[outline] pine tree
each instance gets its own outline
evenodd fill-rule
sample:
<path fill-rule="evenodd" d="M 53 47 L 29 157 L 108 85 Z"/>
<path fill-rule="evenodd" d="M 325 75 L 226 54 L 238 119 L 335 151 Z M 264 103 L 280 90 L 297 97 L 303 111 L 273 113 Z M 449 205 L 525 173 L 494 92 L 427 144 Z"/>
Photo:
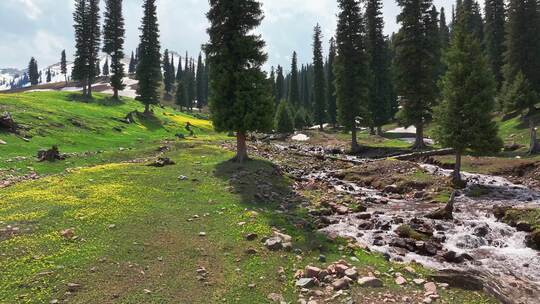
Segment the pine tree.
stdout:
<path fill-rule="evenodd" d="M 170 69 L 170 73 L 172 77 L 172 80 L 173 86 L 176 80 L 176 70 L 174 58 L 174 54 L 172 52 L 171 54 Z"/>
<path fill-rule="evenodd" d="M 438 67 L 435 61 L 438 57 L 436 53 L 441 50 L 433 44 L 435 39 L 429 36 L 431 26 L 436 21 L 431 19 L 431 0 L 397 0 L 402 10 L 398 17 L 401 28 L 395 38 L 395 70 L 398 92 L 401 97 L 401 110 L 397 115 L 402 125 L 409 126 L 414 125 L 416 129 L 416 139 L 412 149 L 424 149 L 426 146 L 424 142 L 424 125 L 431 119 L 432 107 L 437 97 L 436 80 L 434 76 Z"/>
<path fill-rule="evenodd" d="M 28 75 L 30 83 L 33 86 L 37 85 L 39 82 L 39 75 L 38 66 L 37 62 L 34 57 L 32 57 L 29 63 L 28 68 Z"/>
<path fill-rule="evenodd" d="M 67 84 L 68 80 L 67 79 L 67 64 L 66 53 L 64 49 L 61 54 L 61 59 L 60 63 L 61 69 L 61 73 L 64 75 L 66 84 Z"/>
<path fill-rule="evenodd" d="M 440 44 L 442 49 L 444 50 L 449 46 L 450 40 L 450 30 L 447 23 L 445 11 L 444 7 L 441 7 L 440 11 L 439 26 L 440 37 L 441 41 Z"/>
<path fill-rule="evenodd" d="M 479 4 L 474 0 L 465 0 L 458 2 L 457 7 L 456 17 L 463 25 L 467 31 L 473 35 L 476 39 L 482 43 L 484 40 L 484 24 Z"/>
<path fill-rule="evenodd" d="M 239 162 L 244 162 L 247 158 L 246 133 L 252 131 L 268 131 L 272 128 L 273 104 L 265 73 L 261 71 L 263 64 L 267 61 L 267 56 L 263 51 L 265 43 L 259 35 L 251 33 L 255 28 L 259 26 L 263 18 L 261 3 L 255 0 L 238 0 L 234 1 L 222 0 L 210 0 L 210 10 L 207 15 L 211 25 L 208 30 L 210 41 L 205 48 L 210 69 L 211 88 L 210 107 L 214 124 L 217 131 L 235 131 L 237 135 L 237 155 L 234 159 Z"/>
<path fill-rule="evenodd" d="M 189 70 L 186 82 L 187 87 L 188 105 L 190 111 L 194 110 L 193 109 L 194 102 L 196 98 L 196 79 L 194 63 L 192 58 L 191 57 L 189 64 Z"/>
<path fill-rule="evenodd" d="M 107 57 L 102 69 L 104 77 L 105 76 L 109 76 L 110 74 L 109 66 L 109 62 L 108 57 Z"/>
<path fill-rule="evenodd" d="M 131 54 L 131 56 L 128 71 L 129 74 L 135 74 L 136 70 L 136 62 L 133 51 Z"/>
<path fill-rule="evenodd" d="M 50 68 L 48 68 L 46 72 L 46 82 L 49 83 L 52 81 L 52 74 Z"/>
<path fill-rule="evenodd" d="M 435 137 L 439 143 L 446 147 L 455 149 L 456 157 L 453 179 L 455 185 L 463 185 L 461 177 L 461 157 L 464 152 L 471 151 L 477 154 L 491 153 L 499 151 L 502 146 L 502 140 L 497 136 L 498 131 L 496 123 L 492 120 L 492 112 L 494 108 L 495 84 L 491 71 L 481 49 L 480 43 L 475 36 L 467 31 L 466 24 L 459 24 L 455 30 L 450 48 L 445 58 L 448 69 L 441 82 L 442 102 L 435 112 Z M 458 15 L 458 23 L 464 21 Z"/>
<path fill-rule="evenodd" d="M 309 79 L 310 75 L 313 71 L 308 64 L 303 70 L 299 77 L 301 80 L 302 85 L 305 89 L 305 91 L 303 95 L 300 100 L 301 100 L 301 107 L 312 110 L 312 97 L 314 96 L 313 91 L 313 87 L 310 83 Z"/>
<path fill-rule="evenodd" d="M 171 74 L 172 70 L 171 69 L 169 52 L 168 49 L 166 49 L 163 56 L 162 66 L 163 68 L 163 76 L 164 88 L 166 93 L 169 94 L 172 90 L 174 75 Z"/>
<path fill-rule="evenodd" d="M 124 64 L 122 62 L 125 56 L 123 49 L 125 38 L 124 20 L 122 10 L 122 0 L 106 0 L 106 9 L 104 17 L 104 26 L 103 30 L 104 34 L 104 42 L 103 51 L 111 56 L 110 70 L 111 74 L 110 82 L 113 89 L 113 98 L 118 100 L 119 96 L 118 91 L 122 90 L 126 87 L 122 80 L 125 76 Z M 133 55 L 132 53 L 129 69 L 129 73 L 134 73 L 135 69 L 135 65 Z M 107 59 L 107 71 L 103 70 L 105 76 L 108 76 L 109 72 L 109 65 Z"/>
<path fill-rule="evenodd" d="M 375 127 L 380 136 L 382 132 L 382 125 L 388 122 L 392 116 L 391 105 L 392 94 L 391 90 L 390 63 L 387 56 L 387 46 L 383 32 L 384 28 L 384 21 L 382 15 L 382 0 L 368 0 L 366 11 L 367 50 L 370 60 L 371 81 L 368 107 L 370 114 L 369 121 L 372 133 L 375 133 Z"/>
<path fill-rule="evenodd" d="M 100 75 L 99 71 L 100 67 L 99 60 L 99 56 L 101 37 L 100 18 L 99 9 L 99 4 L 100 0 L 88 0 L 88 13 L 87 20 L 88 22 L 86 27 L 87 31 L 86 40 L 87 38 L 88 56 L 88 68 L 87 83 L 88 87 L 87 92 L 87 97 L 92 99 L 92 85 L 96 77 Z"/>
<path fill-rule="evenodd" d="M 506 13 L 504 0 L 486 0 L 484 8 L 485 12 L 484 43 L 490 64 L 497 83 L 497 88 L 500 88 L 503 81 L 502 67 L 504 63 L 505 41 L 505 27 Z"/>
<path fill-rule="evenodd" d="M 282 99 L 284 99 L 285 84 L 285 80 L 283 72 L 283 68 L 279 65 L 278 64 L 276 75 L 277 73 L 276 80 L 276 88 L 275 101 L 276 107 L 280 103 Z"/>
<path fill-rule="evenodd" d="M 269 80 L 271 87 L 271 91 L 273 95 L 275 101 L 276 97 L 277 99 L 276 86 L 276 77 L 275 70 L 274 66 L 271 66 L 271 70 L 270 75 L 268 80 Z"/>
<path fill-rule="evenodd" d="M 535 0 L 510 0 L 508 7 L 508 21 L 506 27 L 506 51 L 504 55 L 504 80 L 510 86 L 514 81 L 516 76 L 521 72 L 532 85 L 533 90 L 540 92 L 540 23 L 539 6 Z"/>
<path fill-rule="evenodd" d="M 288 100 L 290 104 L 294 107 L 298 106 L 300 104 L 299 83 L 298 68 L 297 57 L 297 53 L 293 51 L 291 66 L 290 79 L 289 83 Z"/>
<path fill-rule="evenodd" d="M 338 0 L 339 9 L 336 39 L 337 45 L 337 54 L 334 71 L 336 78 L 336 88 L 338 115 L 338 121 L 346 128 L 351 131 L 352 135 L 351 148 L 352 152 L 356 152 L 360 149 L 357 140 L 357 125 L 356 121 L 360 117 L 366 118 L 368 97 L 369 75 L 368 59 L 365 53 L 365 47 L 363 39 L 363 35 L 365 34 L 364 23 L 360 9 L 360 4 L 354 0 Z"/>
<path fill-rule="evenodd" d="M 288 134 L 293 133 L 295 128 L 294 121 L 294 116 L 292 112 L 291 107 L 286 101 L 281 101 L 278 107 L 276 112 L 275 123 L 275 129 L 276 133 L 281 134 Z"/>
<path fill-rule="evenodd" d="M 136 73 L 136 77 L 139 82 L 137 90 L 137 95 L 136 99 L 142 102 L 145 106 L 145 113 L 150 114 L 150 105 L 154 105 L 159 103 L 159 89 L 162 78 L 161 69 L 161 59 L 159 37 L 159 29 L 157 21 L 156 0 L 145 0 L 143 6 L 144 16 L 142 20 L 140 42 L 138 50 L 139 56 Z"/>
<path fill-rule="evenodd" d="M 176 81 L 179 82 L 182 80 L 183 71 L 182 66 L 182 59 L 183 58 L 179 57 L 178 65 L 178 69 L 176 73 Z"/>
<path fill-rule="evenodd" d="M 86 37 L 87 21 L 87 0 L 77 0 L 75 4 L 75 9 L 73 14 L 75 37 L 75 48 L 76 48 L 73 68 L 72 73 L 72 77 L 73 79 L 81 82 L 83 90 L 83 95 L 86 96 L 87 92 L 88 57 L 88 50 Z"/>
<path fill-rule="evenodd" d="M 206 103 L 204 95 L 204 66 L 201 53 L 199 53 L 197 65 L 196 80 L 196 89 L 197 105 L 198 109 L 202 109 L 205 105 Z"/>
<path fill-rule="evenodd" d="M 313 112 L 315 121 L 319 126 L 321 131 L 323 129 L 323 125 L 326 119 L 326 107 L 325 100 L 326 96 L 325 83 L 324 66 L 322 50 L 322 34 L 321 29 L 319 24 L 317 24 L 314 30 L 313 41 L 313 60 L 314 74 L 313 97 L 314 101 L 313 108 Z"/>
<path fill-rule="evenodd" d="M 100 28 L 99 0 L 77 0 L 75 4 L 75 10 L 73 15 L 74 19 L 74 25 L 76 46 L 76 50 L 72 77 L 82 83 L 83 89 L 83 95 L 92 99 L 92 84 L 95 78 L 98 74 L 99 62 L 98 57 L 100 46 L 101 35 Z"/>
<path fill-rule="evenodd" d="M 184 107 L 187 108 L 188 106 L 187 98 L 186 89 L 184 85 L 184 80 L 182 80 L 177 83 L 176 100 L 176 106 L 177 104 L 180 108 L 180 111 L 183 111 Z M 178 65 L 181 66 L 181 65 L 182 64 Z"/>
<path fill-rule="evenodd" d="M 299 108 L 301 109 L 297 110 L 294 116 L 294 125 L 295 129 L 300 131 L 304 129 L 305 127 L 309 126 L 308 117 L 307 111 L 303 108 Z"/>
<path fill-rule="evenodd" d="M 326 99 L 328 119 L 332 126 L 336 127 L 337 119 L 336 93 L 335 86 L 335 82 L 334 65 L 336 54 L 336 50 L 335 39 L 332 37 L 330 40 L 328 60 L 327 60 L 326 83 L 327 91 L 327 95 Z"/>

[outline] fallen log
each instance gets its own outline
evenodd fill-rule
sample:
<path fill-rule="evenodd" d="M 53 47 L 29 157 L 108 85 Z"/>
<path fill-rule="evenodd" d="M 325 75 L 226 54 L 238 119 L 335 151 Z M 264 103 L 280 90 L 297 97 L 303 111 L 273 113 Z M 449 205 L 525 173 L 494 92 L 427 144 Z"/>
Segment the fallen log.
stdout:
<path fill-rule="evenodd" d="M 391 157 L 390 158 L 404 161 L 409 160 L 414 160 L 420 158 L 435 156 L 440 156 L 453 154 L 454 153 L 454 149 L 448 148 L 446 149 L 442 149 L 427 151 L 416 152 L 412 153 L 399 155 Z"/>

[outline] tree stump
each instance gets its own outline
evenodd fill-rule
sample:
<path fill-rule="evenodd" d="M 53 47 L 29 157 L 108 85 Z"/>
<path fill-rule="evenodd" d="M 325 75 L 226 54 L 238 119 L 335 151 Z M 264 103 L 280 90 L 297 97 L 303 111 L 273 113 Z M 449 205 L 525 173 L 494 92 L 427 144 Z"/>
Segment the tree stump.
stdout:
<path fill-rule="evenodd" d="M 9 132 L 16 133 L 18 128 L 18 125 L 17 125 L 9 112 L 4 112 L 0 117 L 0 129 L 5 130 Z"/>
<path fill-rule="evenodd" d="M 64 155 L 60 154 L 59 150 L 57 146 L 53 146 L 51 149 L 47 150 L 42 150 L 38 151 L 38 153 L 37 157 L 39 162 L 48 161 L 52 162 L 53 161 L 60 160 L 64 160 L 66 157 Z"/>
<path fill-rule="evenodd" d="M 439 220 L 451 220 L 453 219 L 453 215 L 455 199 L 456 194 L 454 191 L 451 196 L 449 201 L 445 207 L 441 208 L 438 209 L 426 215 L 427 218 Z"/>

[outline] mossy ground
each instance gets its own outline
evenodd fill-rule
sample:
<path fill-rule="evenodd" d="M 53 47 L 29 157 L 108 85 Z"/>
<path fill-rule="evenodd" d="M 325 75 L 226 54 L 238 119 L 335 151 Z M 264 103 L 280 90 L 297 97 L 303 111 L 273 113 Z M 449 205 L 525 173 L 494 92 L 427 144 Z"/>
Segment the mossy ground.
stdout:
<path fill-rule="evenodd" d="M 21 124 L 31 127 L 32 139 L 28 143 L 13 135 L 2 133 L 2 137 L 8 144 L 0 147 L 0 167 L 23 171 L 29 165 L 41 174 L 60 173 L 34 181 L 23 182 L 0 190 L 0 227 L 10 226 L 19 228 L 19 233 L 0 237 L 0 303 L 47 303 L 54 299 L 67 299 L 71 303 L 265 303 L 268 292 L 282 293 L 289 302 L 297 300 L 293 276 L 295 270 L 310 264 L 320 265 L 317 258 L 323 253 L 329 262 L 342 258 L 348 259 L 364 273 L 375 270 L 385 273 L 392 267 L 398 271 L 405 266 L 387 262 L 382 256 L 361 250 L 350 252 L 340 250 L 341 240 L 331 242 L 311 228 L 303 210 L 293 208 L 286 213 L 276 212 L 280 200 L 264 199 L 256 195 L 258 184 L 267 183 L 278 198 L 289 197 L 300 199 L 292 189 L 292 181 L 281 175 L 271 163 L 259 158 L 242 166 L 226 161 L 234 155 L 219 146 L 219 141 L 227 137 L 212 132 L 209 122 L 167 109 L 156 109 L 154 123 L 141 121 L 126 127 L 121 133 L 111 129 L 122 124 L 115 120 L 140 107 L 135 101 L 126 99 L 120 104 L 108 104 L 106 95 L 97 95 L 96 101 L 84 102 L 67 93 L 50 92 L 0 95 L 0 107 L 11 112 Z M 159 168 L 149 167 L 142 163 L 125 163 L 121 161 L 153 155 L 162 140 L 173 138 L 175 133 L 182 132 L 185 121 L 189 121 L 201 130 L 197 138 L 172 143 L 165 155 L 175 161 L 176 165 Z M 300 259 L 295 253 L 267 251 L 259 241 L 247 242 L 244 237 L 249 233 L 257 233 L 261 237 L 270 235 L 274 227 L 294 236 L 294 246 L 304 251 Z M 63 152 L 111 151 L 91 156 L 77 156 L 62 162 L 38 164 L 33 157 L 38 148 L 58 144 Z M 494 303 L 493 299 L 480 294 L 454 289 L 441 292 L 442 297 L 453 303 Z M 421 287 L 398 288 L 391 278 L 385 278 L 385 292 L 398 293 L 420 291 Z M 196 270 L 201 265 L 209 271 L 208 284 L 198 281 Z M 77 239 L 69 240 L 61 236 L 60 231 L 72 227 Z M 66 294 L 67 283 L 79 283 L 83 288 L 71 294 Z M 70 118 L 80 119 L 87 128 L 81 128 L 69 123 Z M 278 267 L 285 268 L 286 280 L 281 280 L 278 274 Z M 429 274 L 428 270 L 415 266 L 420 277 Z M 244 252 L 248 248 L 256 248 L 257 254 L 249 255 Z M 29 157 L 23 161 L 6 161 L 18 156 Z M 358 294 L 380 292 L 376 290 L 356 290 Z M 118 151 L 119 147 L 132 148 L 126 151 Z M 233 177 L 242 171 L 241 179 Z"/>

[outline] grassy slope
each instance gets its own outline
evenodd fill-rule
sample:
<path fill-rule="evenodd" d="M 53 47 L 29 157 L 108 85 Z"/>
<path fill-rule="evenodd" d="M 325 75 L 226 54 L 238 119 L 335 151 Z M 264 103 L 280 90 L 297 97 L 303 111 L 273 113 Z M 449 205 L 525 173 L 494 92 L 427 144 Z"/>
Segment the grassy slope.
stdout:
<path fill-rule="evenodd" d="M 29 167 L 36 170 L 38 174 L 62 172 L 66 167 L 74 167 L 91 163 L 101 163 L 111 160 L 119 161 L 132 158 L 143 150 L 148 154 L 153 151 L 163 138 L 173 138 L 178 133 L 188 134 L 184 127 L 188 121 L 196 127 L 196 133 L 210 139 L 219 136 L 213 134 L 211 125 L 208 121 L 200 120 L 168 108 L 155 108 L 155 118 L 141 118 L 138 123 L 129 125 L 119 121 L 130 112 L 141 108 L 140 103 L 126 97 L 120 102 L 113 102 L 107 95 L 97 94 L 95 100 L 86 103 L 80 101 L 80 95 L 66 92 L 40 92 L 37 93 L 0 94 L 0 112 L 9 111 L 13 115 L 16 122 L 28 128 L 27 134 L 33 138 L 27 143 L 21 138 L 12 134 L 0 133 L 0 139 L 6 141 L 8 145 L 0 145 L 0 170 L 12 168 L 21 173 L 29 171 Z M 39 149 L 51 147 L 53 145 L 58 145 L 62 153 L 88 153 L 70 159 L 66 162 L 48 163 L 36 163 L 34 158 Z M 15 157 L 23 157 L 27 159 L 14 160 Z M 121 133 L 113 128 L 122 128 Z"/>
<path fill-rule="evenodd" d="M 0 134 L 9 145 L 0 147 L 2 167 L 23 168 L 29 165 L 44 173 L 62 172 L 65 168 L 80 166 L 86 167 L 62 174 L 24 183 L 0 190 L 0 228 L 10 225 L 19 228 L 20 233 L 13 236 L 0 235 L 0 303 L 46 303 L 52 299 L 68 298 L 70 303 L 264 303 L 268 292 L 282 293 L 290 302 L 295 300 L 293 272 L 307 264 L 315 263 L 320 253 L 327 255 L 329 262 L 351 254 L 338 250 L 339 243 L 329 243 L 319 235 L 293 225 L 302 222 L 304 210 L 296 210 L 290 215 L 275 213 L 277 202 L 255 199 L 258 184 L 269 183 L 278 197 L 296 197 L 291 188 L 291 181 L 277 174 L 271 164 L 261 160 L 251 162 L 244 168 L 225 161 L 233 155 L 216 146 L 212 141 L 223 137 L 211 132 L 209 123 L 178 113 L 173 116 L 158 108 L 156 115 L 163 124 L 149 124 L 145 121 L 127 126 L 121 134 L 110 129 L 121 124 L 112 119 L 122 117 L 140 105 L 131 100 L 115 105 L 110 105 L 104 95 L 99 95 L 97 101 L 89 104 L 73 101 L 73 96 L 65 93 L 27 93 L 22 95 L 0 95 L 0 107 L 13 113 L 17 120 L 31 127 L 35 135 L 47 132 L 46 137 L 34 136 L 29 144 L 11 135 Z M 162 138 L 172 137 L 188 120 L 200 127 L 201 141 L 178 142 L 166 155 L 176 161 L 178 165 L 157 169 L 137 163 L 116 163 L 121 160 L 150 155 Z M 260 237 L 270 235 L 272 227 L 277 227 L 293 235 L 295 245 L 305 252 L 300 260 L 292 253 L 266 251 L 259 241 L 248 242 L 243 239 L 246 233 L 256 232 Z M 58 143 L 64 152 L 106 150 L 111 152 L 88 157 L 74 157 L 65 162 L 38 164 L 32 159 L 16 162 L 5 162 L 15 156 L 33 156 L 36 149 Z M 391 267 L 399 271 L 403 266 L 388 263 L 381 256 L 360 250 L 353 253 L 360 260 L 355 263 L 364 275 L 371 270 L 387 271 Z M 486 296 L 458 290 L 440 291 L 447 301 L 458 303 L 492 303 Z M 386 278 L 386 292 L 399 294 L 417 292 L 419 287 L 397 287 L 391 278 Z M 205 266 L 210 273 L 208 286 L 196 280 L 197 266 Z M 64 240 L 58 232 L 73 227 L 78 240 Z M 82 290 L 71 295 L 64 295 L 69 282 L 82 284 Z M 88 126 L 82 130 L 66 120 L 75 116 Z M 277 267 L 285 267 L 287 278 L 283 281 L 278 278 Z M 248 246 L 257 249 L 258 255 L 248 255 L 243 252 Z M 230 179 L 238 171 L 245 173 L 238 179 Z M 133 148 L 128 151 L 118 151 L 119 146 Z M 358 294 L 380 292 L 363 289 Z M 180 175 L 188 176 L 189 180 L 179 180 Z M 201 219 L 187 221 L 197 214 Z M 207 233 L 206 237 L 199 237 L 201 230 Z M 417 268 L 423 275 L 428 271 Z"/>

